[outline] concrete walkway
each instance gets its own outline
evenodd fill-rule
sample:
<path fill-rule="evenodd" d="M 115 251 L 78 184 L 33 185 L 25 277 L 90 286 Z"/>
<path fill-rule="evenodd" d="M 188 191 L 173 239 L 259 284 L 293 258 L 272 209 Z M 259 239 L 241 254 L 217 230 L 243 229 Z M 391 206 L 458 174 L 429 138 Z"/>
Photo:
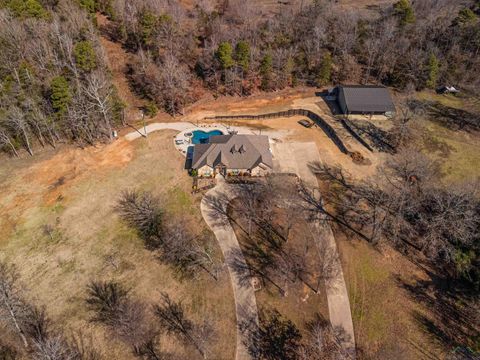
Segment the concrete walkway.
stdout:
<path fill-rule="evenodd" d="M 229 272 L 232 285 L 235 303 L 237 323 L 236 360 L 249 360 L 253 359 L 248 352 L 247 344 L 249 343 L 248 332 L 248 327 L 254 325 L 258 325 L 258 314 L 254 290 L 249 280 L 249 276 L 241 276 L 242 271 L 248 271 L 248 267 L 242 253 L 237 239 L 226 213 L 228 204 L 235 196 L 234 192 L 221 175 L 217 175 L 217 185 L 212 189 L 207 192 L 201 203 L 201 213 L 207 224 L 214 233 L 222 251 Z"/>
<path fill-rule="evenodd" d="M 175 130 L 180 131 L 185 130 L 193 126 L 193 124 L 186 122 L 169 122 L 167 123 L 153 123 L 146 126 L 146 133 L 148 134 L 155 131 L 162 130 Z M 125 136 L 125 140 L 132 141 L 145 135 L 145 129 L 141 126 L 138 131 L 134 131 L 129 133 Z"/>

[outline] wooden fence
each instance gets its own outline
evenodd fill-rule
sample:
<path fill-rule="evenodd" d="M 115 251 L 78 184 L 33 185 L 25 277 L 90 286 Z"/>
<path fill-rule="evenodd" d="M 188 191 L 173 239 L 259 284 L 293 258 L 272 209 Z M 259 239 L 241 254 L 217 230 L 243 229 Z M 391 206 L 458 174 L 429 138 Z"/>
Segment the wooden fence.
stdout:
<path fill-rule="evenodd" d="M 333 128 L 323 119 L 317 114 L 309 110 L 303 109 L 291 109 L 284 111 L 264 114 L 254 115 L 224 115 L 208 117 L 203 118 L 206 120 L 259 120 L 286 117 L 299 116 L 298 115 L 307 117 L 318 125 L 334 143 L 339 149 L 343 153 L 348 154 L 350 153 L 344 144 L 338 136 Z"/>

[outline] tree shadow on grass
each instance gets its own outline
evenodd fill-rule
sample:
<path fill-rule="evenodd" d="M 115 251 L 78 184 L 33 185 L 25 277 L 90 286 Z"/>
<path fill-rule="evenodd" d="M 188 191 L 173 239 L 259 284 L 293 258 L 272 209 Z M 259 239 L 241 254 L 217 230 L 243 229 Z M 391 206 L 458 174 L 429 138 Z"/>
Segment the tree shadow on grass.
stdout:
<path fill-rule="evenodd" d="M 479 295 L 466 288 L 459 282 L 437 273 L 427 270 L 428 279 L 418 279 L 410 283 L 397 276 L 397 283 L 418 303 L 423 305 L 424 311 L 415 310 L 412 314 L 415 320 L 426 333 L 430 335 L 437 344 L 449 351 L 457 349 L 469 349 L 471 357 L 464 357 L 468 359 L 480 359 L 480 304 Z"/>

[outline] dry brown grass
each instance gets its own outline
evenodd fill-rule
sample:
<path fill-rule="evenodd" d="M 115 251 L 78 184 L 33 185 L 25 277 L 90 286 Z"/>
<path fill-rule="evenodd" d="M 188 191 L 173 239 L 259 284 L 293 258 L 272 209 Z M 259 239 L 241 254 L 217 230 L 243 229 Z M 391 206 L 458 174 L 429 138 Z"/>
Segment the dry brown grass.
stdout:
<path fill-rule="evenodd" d="M 318 249 L 312 237 L 312 233 L 308 229 L 308 225 L 303 221 L 295 221 L 290 234 L 288 242 L 288 247 L 298 250 L 299 253 L 307 247 L 305 259 L 310 274 L 307 276 L 307 280 L 310 285 L 318 289 L 318 294 L 314 293 L 308 286 L 298 280 L 294 283 L 280 281 L 279 285 L 287 292 L 285 296 L 280 294 L 277 288 L 265 282 L 263 288 L 255 293 L 257 304 L 259 309 L 276 309 L 289 320 L 293 321 L 299 329 L 305 330 L 305 325 L 313 320 L 317 313 L 328 320 L 328 309 L 325 288 L 320 276 L 321 266 Z M 244 222 L 235 210 L 235 200 L 231 209 L 232 215 L 235 220 L 232 225 L 239 241 L 241 249 L 244 248 L 249 241 L 243 229 L 247 229 L 248 225 Z M 287 188 L 294 189 L 294 180 L 282 179 L 282 185 Z M 279 209 L 277 209 L 277 220 L 280 224 L 285 222 L 285 214 Z M 250 259 L 245 259 L 249 263 Z"/>
<path fill-rule="evenodd" d="M 199 274 L 194 280 L 182 279 L 169 268 L 159 263 L 144 247 L 137 235 L 120 222 L 112 208 L 120 192 L 126 188 L 137 188 L 151 191 L 163 198 L 167 210 L 187 216 L 195 230 L 203 231 L 205 227 L 199 211 L 199 196 L 190 196 L 191 180 L 183 169 L 184 158 L 174 149 L 172 138 L 174 132 L 162 131 L 131 143 L 120 140 L 110 145 L 84 149 L 66 148 L 42 157 L 32 164 L 30 160 L 10 162 L 0 171 L 1 191 L 0 209 L 2 213 L 0 243 L 3 257 L 17 265 L 31 297 L 40 305 L 45 305 L 50 316 L 58 323 L 71 330 L 80 330 L 94 335 L 95 343 L 108 354 L 108 358 L 123 359 L 132 358 L 130 350 L 107 334 L 101 325 L 92 324 L 84 303 L 86 284 L 92 279 L 115 279 L 131 289 L 133 297 L 150 304 L 156 303 L 161 291 L 166 291 L 175 299 L 182 300 L 191 316 L 198 320 L 211 315 L 219 340 L 213 348 L 213 359 L 232 359 L 235 348 L 235 317 L 233 298 L 228 275 L 222 272 L 218 283 L 205 274 Z M 167 348 L 175 347 L 177 354 L 183 348 L 170 339 L 164 344 Z M 45 234 L 42 227 L 47 224 L 56 229 L 51 237 Z M 221 259 L 218 247 L 213 243 L 216 256 Z"/>
<path fill-rule="evenodd" d="M 346 239 L 344 235 L 337 232 L 336 235 L 341 255 L 343 268 L 349 294 L 357 346 L 359 350 L 359 359 L 440 359 L 445 355 L 444 350 L 435 346 L 429 335 L 416 320 L 415 314 L 428 314 L 430 310 L 421 304 L 414 301 L 404 289 L 400 286 L 399 282 L 405 282 L 409 283 L 419 279 L 427 279 L 428 275 L 421 269 L 402 255 L 387 246 L 379 251 L 363 241 Z"/>

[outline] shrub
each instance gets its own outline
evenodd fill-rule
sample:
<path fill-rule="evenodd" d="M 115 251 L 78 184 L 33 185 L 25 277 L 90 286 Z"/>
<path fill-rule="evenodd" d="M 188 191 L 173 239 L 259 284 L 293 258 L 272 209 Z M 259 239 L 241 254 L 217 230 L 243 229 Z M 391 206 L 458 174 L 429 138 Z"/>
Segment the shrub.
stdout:
<path fill-rule="evenodd" d="M 159 111 L 157 106 L 154 102 L 150 102 L 145 105 L 143 110 L 144 110 L 145 115 L 149 116 L 151 118 L 155 117 Z"/>

